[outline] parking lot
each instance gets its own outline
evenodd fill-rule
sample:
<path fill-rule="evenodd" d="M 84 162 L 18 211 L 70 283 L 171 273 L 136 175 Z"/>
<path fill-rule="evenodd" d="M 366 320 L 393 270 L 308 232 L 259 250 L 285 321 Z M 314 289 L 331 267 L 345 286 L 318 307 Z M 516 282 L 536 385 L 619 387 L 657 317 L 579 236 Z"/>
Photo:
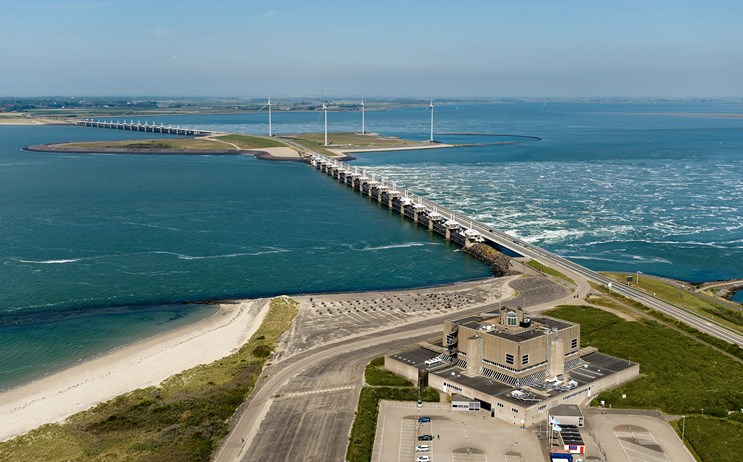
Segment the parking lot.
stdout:
<path fill-rule="evenodd" d="M 662 419 L 644 415 L 618 414 L 601 414 L 594 411 L 588 417 L 588 421 L 598 441 L 606 452 L 609 460 L 620 462 L 694 462 L 694 459 L 671 427 Z"/>
<path fill-rule="evenodd" d="M 448 403 L 424 403 L 422 409 L 418 409 L 415 402 L 402 402 L 385 401 L 381 403 L 372 462 L 414 462 L 418 456 L 428 455 L 432 462 L 444 461 L 449 462 L 527 462 L 544 460 L 539 443 L 534 433 L 490 417 L 490 413 L 483 411 L 451 411 Z M 417 441 L 418 435 L 430 435 L 434 438 L 430 441 Z M 415 451 L 418 445 L 428 445 L 428 451 Z M 421 416 L 431 417 L 431 422 L 418 422 Z"/>

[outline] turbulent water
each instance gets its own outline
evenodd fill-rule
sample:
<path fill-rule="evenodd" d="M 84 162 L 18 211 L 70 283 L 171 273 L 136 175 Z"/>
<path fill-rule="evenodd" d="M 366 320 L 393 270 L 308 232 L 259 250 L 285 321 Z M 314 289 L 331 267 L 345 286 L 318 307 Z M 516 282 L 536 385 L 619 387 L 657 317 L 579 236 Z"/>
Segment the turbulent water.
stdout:
<path fill-rule="evenodd" d="M 49 126 L 41 127 L 0 127 L 0 220 L 3 232 L 0 248 L 0 387 L 7 386 L 152 333 L 211 314 L 211 307 L 179 303 L 207 299 L 305 292 L 400 288 L 444 283 L 488 275 L 485 267 L 434 236 L 300 164 L 262 162 L 249 157 L 181 156 L 62 155 L 20 152 L 22 146 L 43 142 L 153 136 L 112 130 Z M 714 103 L 616 104 L 580 103 L 514 103 L 510 104 L 442 106 L 435 109 L 437 140 L 461 143 L 463 132 L 542 137 L 542 141 L 472 148 L 364 154 L 354 162 L 444 204 L 597 270 L 639 271 L 695 281 L 743 277 L 743 119 L 688 116 L 692 113 L 743 113 L 742 105 Z M 367 130 L 427 140 L 430 116 L 424 109 L 409 108 L 366 113 Z M 266 132 L 266 113 L 230 116 L 210 115 L 157 118 L 157 122 L 244 133 Z M 274 130 L 283 133 L 322 131 L 318 113 L 274 113 Z M 330 131 L 352 131 L 361 128 L 358 112 L 329 113 Z M 470 142 L 492 142 L 494 137 L 468 136 Z"/>

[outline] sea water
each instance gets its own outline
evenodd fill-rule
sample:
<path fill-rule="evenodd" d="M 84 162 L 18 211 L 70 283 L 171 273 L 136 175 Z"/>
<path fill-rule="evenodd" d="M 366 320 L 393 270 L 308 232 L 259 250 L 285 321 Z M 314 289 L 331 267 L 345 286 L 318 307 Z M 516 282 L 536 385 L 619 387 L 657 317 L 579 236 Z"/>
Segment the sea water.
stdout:
<path fill-rule="evenodd" d="M 351 192 L 303 163 L 278 163 L 257 160 L 251 156 L 141 156 L 35 153 L 19 150 L 26 145 L 61 140 L 139 137 L 143 135 L 104 129 L 53 127 L 0 127 L 0 221 L 2 228 L 0 251 L 0 386 L 7 387 L 159 331 L 208 316 L 214 308 L 186 303 L 205 300 L 317 292 L 412 288 L 487 277 L 490 269 L 453 245 L 360 195 Z"/>
<path fill-rule="evenodd" d="M 273 163 L 240 156 L 143 156 L 25 153 L 20 147 L 44 142 L 154 137 L 158 135 L 78 127 L 0 127 L 0 286 L 0 387 L 7 387 L 153 333 L 203 318 L 215 310 L 189 301 L 295 293 L 405 288 L 486 277 L 488 269 L 441 239 L 300 163 Z M 472 148 L 361 154 L 353 162 L 428 197 L 596 270 L 639 271 L 694 281 L 743 277 L 743 119 L 688 114 L 743 113 L 741 104 L 725 103 L 527 103 L 443 105 L 435 109 L 437 141 L 462 142 L 461 132 L 542 137 L 542 141 Z M 431 116 L 423 107 L 366 112 L 367 130 L 426 141 Z M 164 116 L 155 122 L 242 133 L 264 133 L 267 129 L 267 114 Z M 320 114 L 276 112 L 272 122 L 277 133 L 320 132 L 323 128 Z M 359 112 L 330 112 L 330 131 L 360 130 Z M 491 143 L 492 137 L 470 135 L 468 141 Z"/>

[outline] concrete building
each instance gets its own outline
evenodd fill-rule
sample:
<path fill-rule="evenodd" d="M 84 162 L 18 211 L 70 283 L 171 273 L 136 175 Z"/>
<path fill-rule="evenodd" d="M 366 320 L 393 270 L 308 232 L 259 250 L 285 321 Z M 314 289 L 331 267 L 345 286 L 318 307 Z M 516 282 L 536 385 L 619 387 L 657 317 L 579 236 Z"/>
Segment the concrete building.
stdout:
<path fill-rule="evenodd" d="M 580 348 L 580 325 L 548 317 L 531 318 L 520 309 L 503 308 L 499 312 L 444 322 L 441 341 L 420 344 L 413 348 L 385 357 L 386 368 L 417 383 L 430 386 L 457 397 L 458 409 L 464 409 L 464 397 L 480 402 L 479 408 L 490 411 L 492 416 L 523 426 L 535 425 L 546 419 L 551 409 L 564 404 L 582 404 L 599 392 L 613 387 L 639 376 L 639 364 L 600 353 L 594 348 Z M 467 404 L 467 409 L 477 410 L 477 406 Z"/>

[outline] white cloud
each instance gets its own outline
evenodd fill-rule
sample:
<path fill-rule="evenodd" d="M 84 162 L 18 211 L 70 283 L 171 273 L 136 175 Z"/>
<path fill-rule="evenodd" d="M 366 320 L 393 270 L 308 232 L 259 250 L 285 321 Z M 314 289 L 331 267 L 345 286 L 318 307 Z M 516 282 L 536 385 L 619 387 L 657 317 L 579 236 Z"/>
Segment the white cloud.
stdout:
<path fill-rule="evenodd" d="M 278 12 L 274 10 L 269 10 L 271 11 L 264 12 L 264 13 L 257 16 L 259 18 L 268 18 L 274 16 L 278 14 Z"/>

